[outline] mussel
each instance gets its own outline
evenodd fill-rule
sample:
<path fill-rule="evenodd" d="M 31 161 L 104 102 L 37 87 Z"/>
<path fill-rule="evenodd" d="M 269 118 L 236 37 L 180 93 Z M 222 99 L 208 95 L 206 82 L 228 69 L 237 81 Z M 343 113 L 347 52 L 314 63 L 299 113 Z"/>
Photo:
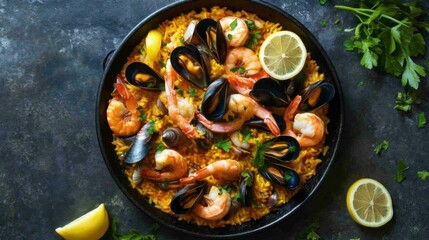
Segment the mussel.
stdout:
<path fill-rule="evenodd" d="M 171 64 L 174 69 L 179 75 L 199 88 L 206 88 L 210 79 L 210 65 L 208 57 L 194 45 L 189 44 L 187 45 L 178 47 L 173 50 L 170 57 Z"/>
<path fill-rule="evenodd" d="M 295 189 L 300 183 L 300 177 L 298 173 L 294 170 L 281 164 L 273 163 L 274 162 L 269 162 L 265 168 L 259 168 L 258 170 L 259 172 L 264 178 L 273 183 L 281 185 L 289 189 Z"/>
<path fill-rule="evenodd" d="M 196 138 L 195 140 L 199 148 L 207 150 L 210 149 L 214 142 L 214 136 L 213 132 L 212 132 L 206 128 L 199 122 L 197 122 L 196 126 L 197 130 L 204 134 L 202 138 Z"/>
<path fill-rule="evenodd" d="M 131 145 L 130 149 L 129 150 L 126 154 L 124 160 L 125 162 L 130 164 L 138 162 L 142 160 L 149 152 L 151 148 L 152 144 L 153 135 L 148 133 L 148 130 L 152 127 L 153 123 L 152 122 L 148 122 L 141 128 L 137 134 L 135 139 Z"/>
<path fill-rule="evenodd" d="M 170 148 L 174 148 L 179 146 L 187 142 L 187 138 L 184 134 L 179 128 L 175 127 L 167 127 L 169 128 L 165 129 L 162 135 L 162 141 Z"/>
<path fill-rule="evenodd" d="M 254 176 L 252 172 L 248 169 L 247 169 L 242 172 L 241 176 L 242 176 L 240 184 L 240 198 L 243 205 L 247 207 L 251 206 L 253 199 L 253 190 Z"/>
<path fill-rule="evenodd" d="M 227 42 L 223 33 L 223 31 L 220 23 L 212 19 L 207 18 L 202 20 L 197 24 L 196 29 L 196 33 L 200 40 L 209 51 L 211 55 L 219 64 L 223 64 L 225 62 L 227 51 Z"/>
<path fill-rule="evenodd" d="M 222 77 L 212 82 L 208 87 L 203 98 L 201 105 L 201 112 L 208 120 L 215 121 L 220 120 L 228 110 L 229 94 L 229 84 L 226 78 Z"/>
<path fill-rule="evenodd" d="M 270 132 L 271 132 L 264 120 L 259 118 L 256 118 L 249 120 L 244 123 L 244 126 L 256 128 L 263 131 Z M 286 123 L 284 119 L 280 116 L 274 113 L 272 114 L 280 130 L 280 132 L 284 132 L 284 131 L 286 128 Z"/>
<path fill-rule="evenodd" d="M 299 108 L 302 111 L 310 111 L 315 110 L 321 107 L 332 100 L 335 94 L 335 89 L 333 85 L 329 83 L 323 81 L 319 81 L 309 86 L 303 90 L 302 90 L 300 94 L 302 98 Z"/>
<path fill-rule="evenodd" d="M 207 187 L 207 182 L 203 181 L 199 181 L 191 185 L 188 185 L 183 188 L 176 193 L 172 200 L 170 205 L 171 209 L 174 213 L 179 215 L 184 214 L 192 210 L 202 199 L 206 191 Z"/>
<path fill-rule="evenodd" d="M 288 106 L 287 96 L 282 85 L 276 80 L 269 78 L 264 78 L 259 80 L 254 84 L 253 88 L 249 93 L 252 98 L 259 103 L 267 107 L 284 107 Z"/>
<path fill-rule="evenodd" d="M 293 137 L 284 135 L 281 135 L 268 141 L 270 143 L 269 148 L 265 151 L 264 155 L 265 159 L 274 161 L 287 162 L 294 160 L 299 156 L 300 150 L 300 146 L 297 140 Z"/>
<path fill-rule="evenodd" d="M 126 78 L 129 83 L 135 86 L 137 86 L 143 89 L 153 91 L 160 91 L 160 85 L 164 82 L 163 78 L 150 67 L 144 63 L 138 62 L 133 62 L 126 67 L 125 74 Z"/>

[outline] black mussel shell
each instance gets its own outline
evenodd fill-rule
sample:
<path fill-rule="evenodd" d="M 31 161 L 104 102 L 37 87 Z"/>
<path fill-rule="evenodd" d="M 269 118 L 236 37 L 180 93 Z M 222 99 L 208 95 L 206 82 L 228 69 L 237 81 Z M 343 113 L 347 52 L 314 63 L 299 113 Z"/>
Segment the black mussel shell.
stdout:
<path fill-rule="evenodd" d="M 223 31 L 220 23 L 217 22 L 212 19 L 202 19 L 196 26 L 196 31 L 201 41 L 209 51 L 211 55 L 219 64 L 223 64 L 225 62 L 227 51 L 227 42 L 223 33 Z"/>
<path fill-rule="evenodd" d="M 162 141 L 170 148 L 174 148 L 179 146 L 187 142 L 187 138 L 182 131 L 182 130 L 176 127 L 167 127 L 169 128 L 165 129 L 162 135 Z"/>
<path fill-rule="evenodd" d="M 170 205 L 171 209 L 174 213 L 179 215 L 187 213 L 193 209 L 202 199 L 206 191 L 207 187 L 207 182 L 203 181 L 199 181 L 191 185 L 188 185 L 183 188 L 177 192 L 175 196 L 173 198 Z"/>
<path fill-rule="evenodd" d="M 257 81 L 254 85 L 253 89 L 249 93 L 252 98 L 253 99 L 262 105 L 268 107 L 287 107 L 288 105 L 287 96 L 283 87 L 278 81 L 270 78 L 264 78 Z"/>
<path fill-rule="evenodd" d="M 126 67 L 125 74 L 126 78 L 129 83 L 133 85 L 141 88 L 146 90 L 155 91 L 160 91 L 160 85 L 164 83 L 163 78 L 150 67 L 144 63 L 138 62 L 133 62 Z"/>
<path fill-rule="evenodd" d="M 229 95 L 228 91 L 229 87 L 229 84 L 226 78 L 222 77 L 212 82 L 208 87 L 203 98 L 201 105 L 201 112 L 208 120 L 215 121 L 222 119 L 222 118 L 228 109 Z"/>
<path fill-rule="evenodd" d="M 263 131 L 270 132 L 272 132 L 271 131 L 264 121 L 263 119 L 255 118 L 245 122 L 244 125 L 245 126 L 253 128 L 256 128 Z M 274 113 L 272 114 L 280 130 L 280 132 L 284 132 L 284 131 L 286 128 L 286 123 L 284 119 L 280 116 Z"/>
<path fill-rule="evenodd" d="M 201 138 L 196 138 L 195 140 L 199 148 L 207 150 L 211 148 L 211 147 L 214 143 L 214 136 L 213 132 L 212 132 L 202 125 L 201 123 L 197 122 L 196 126 L 197 130 L 203 133 L 205 137 Z"/>
<path fill-rule="evenodd" d="M 259 172 L 264 178 L 273 183 L 281 185 L 289 189 L 294 189 L 299 186 L 300 182 L 300 177 L 298 173 L 294 170 L 290 168 L 280 164 L 276 164 L 270 163 L 264 168 L 259 168 L 258 170 Z"/>
<path fill-rule="evenodd" d="M 285 162 L 288 162 L 294 160 L 299 156 L 300 150 L 300 146 L 297 140 L 293 137 L 284 135 L 280 135 L 280 136 L 274 138 L 268 141 L 270 145 L 268 149 L 264 154 L 265 159 L 270 160 Z"/>
<path fill-rule="evenodd" d="M 299 108 L 302 111 L 312 111 L 317 109 L 321 107 L 332 100 L 335 94 L 335 89 L 333 85 L 329 83 L 323 81 L 319 81 L 309 86 L 303 90 L 300 94 L 302 98 Z"/>
<path fill-rule="evenodd" d="M 193 84 L 200 88 L 204 88 L 207 87 L 210 77 L 209 69 L 210 65 L 207 59 L 199 49 L 194 45 L 189 44 L 187 45 L 178 47 L 173 50 L 170 57 L 171 64 L 175 71 L 182 77 Z"/>
<path fill-rule="evenodd" d="M 253 199 L 253 190 L 254 178 L 254 174 L 248 169 L 247 169 L 242 172 L 242 176 L 240 184 L 240 192 L 242 204 L 247 207 L 251 206 Z"/>
<path fill-rule="evenodd" d="M 168 115 L 168 110 L 164 103 L 161 101 L 162 100 L 158 98 L 157 101 L 157 106 L 162 113 L 162 114 L 167 115 Z"/>
<path fill-rule="evenodd" d="M 135 139 L 126 155 L 125 156 L 124 160 L 125 162 L 130 164 L 134 163 L 139 162 L 148 154 L 152 146 L 152 144 L 153 134 L 149 134 L 148 131 L 150 129 L 153 124 L 152 122 L 148 122 L 141 128 L 137 134 Z"/>

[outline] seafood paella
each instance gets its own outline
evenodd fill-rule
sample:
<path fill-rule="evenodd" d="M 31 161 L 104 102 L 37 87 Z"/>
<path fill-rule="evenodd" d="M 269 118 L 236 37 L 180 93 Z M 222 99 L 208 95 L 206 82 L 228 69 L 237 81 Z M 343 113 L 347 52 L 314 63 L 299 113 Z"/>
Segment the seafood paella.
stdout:
<path fill-rule="evenodd" d="M 310 53 L 305 53 L 303 63 L 296 75 L 287 79 L 277 79 L 268 73 L 261 62 L 260 50 L 262 44 L 272 35 L 285 30 L 282 25 L 260 19 L 257 15 L 243 11 L 232 11 L 218 6 L 198 12 L 193 11 L 162 22 L 156 29 L 151 30 L 134 50 L 118 75 L 107 109 L 107 121 L 113 136 L 113 144 L 120 163 L 132 186 L 155 207 L 184 221 L 215 228 L 259 219 L 287 203 L 316 172 L 316 168 L 329 149 L 324 143 L 327 132 L 329 102 L 335 94 L 333 85 L 324 81 L 324 75 Z"/>

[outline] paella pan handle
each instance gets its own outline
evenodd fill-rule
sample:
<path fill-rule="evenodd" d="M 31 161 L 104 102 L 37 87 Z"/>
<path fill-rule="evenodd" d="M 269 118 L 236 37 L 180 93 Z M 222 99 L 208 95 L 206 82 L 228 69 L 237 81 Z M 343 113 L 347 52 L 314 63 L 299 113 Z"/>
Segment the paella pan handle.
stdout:
<path fill-rule="evenodd" d="M 115 49 L 111 50 L 106 54 L 106 55 L 103 61 L 103 72 L 106 68 L 107 63 L 110 61 L 112 54 L 117 50 Z"/>

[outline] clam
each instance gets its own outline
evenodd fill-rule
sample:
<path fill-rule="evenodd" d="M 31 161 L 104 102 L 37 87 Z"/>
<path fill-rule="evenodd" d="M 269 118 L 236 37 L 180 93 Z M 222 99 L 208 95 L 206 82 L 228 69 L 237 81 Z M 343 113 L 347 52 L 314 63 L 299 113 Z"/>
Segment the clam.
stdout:
<path fill-rule="evenodd" d="M 299 109 L 302 111 L 310 111 L 315 110 L 321 107 L 332 100 L 335 94 L 335 89 L 333 85 L 329 83 L 323 81 L 319 81 L 309 86 L 303 90 L 301 91 L 300 95 L 302 96 L 302 100 L 300 104 Z"/>
<path fill-rule="evenodd" d="M 267 200 L 266 207 L 270 208 L 268 209 L 273 209 L 275 207 L 278 200 L 278 195 L 276 191 L 274 191 L 269 197 Z"/>
<path fill-rule="evenodd" d="M 300 146 L 297 140 L 293 137 L 284 135 L 281 135 L 268 141 L 270 144 L 269 148 L 267 150 L 264 154 L 265 159 L 274 161 L 287 162 L 294 160 L 299 156 L 300 150 Z"/>
<path fill-rule="evenodd" d="M 206 191 L 207 187 L 207 182 L 203 181 L 199 181 L 191 185 L 188 185 L 183 188 L 176 193 L 171 202 L 170 207 L 171 209 L 174 213 L 179 215 L 184 214 L 192 210 L 202 199 Z"/>
<path fill-rule="evenodd" d="M 228 92 L 229 88 L 229 84 L 226 78 L 222 77 L 212 82 L 208 87 L 203 98 L 201 105 L 201 112 L 208 120 L 215 121 L 222 119 L 222 118 L 228 109 L 229 96 Z"/>
<path fill-rule="evenodd" d="M 126 78 L 129 83 L 133 85 L 141 88 L 146 90 L 155 91 L 160 91 L 160 85 L 164 82 L 163 78 L 150 67 L 144 63 L 138 62 L 133 62 L 126 67 L 125 74 Z"/>
<path fill-rule="evenodd" d="M 141 170 L 141 164 L 138 164 L 138 165 L 135 169 L 132 176 L 132 182 L 135 184 L 140 184 L 142 182 L 143 178 L 141 174 L 140 168 Z"/>
<path fill-rule="evenodd" d="M 255 118 L 250 120 L 249 120 L 244 123 L 244 127 L 245 126 L 253 128 L 256 128 L 263 131 L 270 132 L 272 132 L 271 131 L 266 124 L 263 119 Z M 280 132 L 284 132 L 284 131 L 286 128 L 286 123 L 284 119 L 280 116 L 274 113 L 272 114 L 280 130 Z"/>
<path fill-rule="evenodd" d="M 162 135 L 162 141 L 170 148 L 174 148 L 179 146 L 187 142 L 187 138 L 184 134 L 179 128 L 175 127 L 167 127 L 169 128 L 165 129 Z"/>
<path fill-rule="evenodd" d="M 289 189 L 294 189 L 299 186 L 300 181 L 300 177 L 298 173 L 294 170 L 281 164 L 273 163 L 274 162 L 269 162 L 265 168 L 259 168 L 258 170 L 259 172 L 264 178 L 273 183 L 281 185 Z"/>
<path fill-rule="evenodd" d="M 152 143 L 153 135 L 149 134 L 148 131 L 152 126 L 153 124 L 152 122 L 148 122 L 140 129 L 135 138 L 129 150 L 126 154 L 124 160 L 125 162 L 130 164 L 134 163 L 139 162 L 148 154 L 152 146 Z"/>
<path fill-rule="evenodd" d="M 171 64 L 174 69 L 179 75 L 199 88 L 206 88 L 210 79 L 210 72 L 209 70 L 210 64 L 207 56 L 194 45 L 189 44 L 187 45 L 178 47 L 173 50 L 170 57 Z"/>
<path fill-rule="evenodd" d="M 201 41 L 208 50 L 210 54 L 219 64 L 223 64 L 225 62 L 227 51 L 227 42 L 223 33 L 223 31 L 220 23 L 212 19 L 202 19 L 197 25 L 196 28 L 196 33 Z"/>
<path fill-rule="evenodd" d="M 288 106 L 287 96 L 282 85 L 276 80 L 269 78 L 264 78 L 257 81 L 254 85 L 253 89 L 249 93 L 252 98 L 253 99 L 262 105 L 268 107 L 284 107 Z"/>
<path fill-rule="evenodd" d="M 240 192 L 242 204 L 247 207 L 251 206 L 251 204 L 253 200 L 253 191 L 254 175 L 248 168 L 241 173 L 242 179 L 241 177 L 240 188 Z"/>
<path fill-rule="evenodd" d="M 199 122 L 196 125 L 197 130 L 204 134 L 202 138 L 196 138 L 195 140 L 199 148 L 207 150 L 211 148 L 211 147 L 214 143 L 214 135 L 211 131 L 206 128 Z"/>

